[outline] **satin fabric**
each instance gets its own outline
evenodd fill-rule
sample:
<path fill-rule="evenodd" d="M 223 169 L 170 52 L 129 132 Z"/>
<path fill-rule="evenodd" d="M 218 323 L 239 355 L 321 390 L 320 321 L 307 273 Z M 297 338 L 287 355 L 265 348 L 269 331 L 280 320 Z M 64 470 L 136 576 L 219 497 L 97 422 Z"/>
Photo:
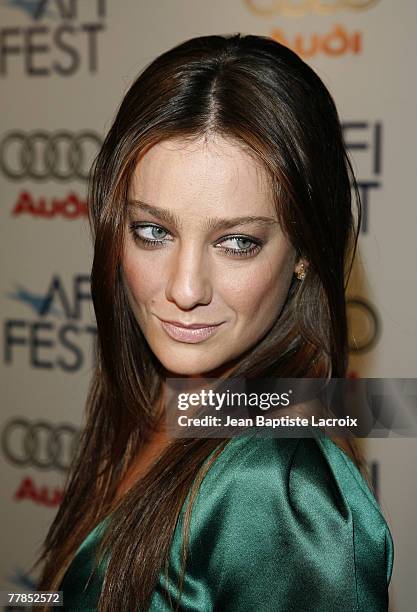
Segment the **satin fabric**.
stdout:
<path fill-rule="evenodd" d="M 353 462 L 327 437 L 320 433 L 312 438 L 262 438 L 251 435 L 233 438 L 205 476 L 195 501 L 190 527 L 189 554 L 179 610 L 198 612 L 222 611 L 233 612 L 382 612 L 388 610 L 388 590 L 393 564 L 393 542 L 388 526 L 373 495 Z M 65 611 L 97 610 L 104 569 L 103 565 L 91 576 L 93 552 L 107 518 L 88 535 L 80 547 L 61 584 Z M 170 571 L 168 582 L 161 573 L 148 609 L 152 612 L 166 612 L 177 607 L 181 562 L 181 547 L 183 518 L 187 497 L 175 531 L 170 553 Z"/>

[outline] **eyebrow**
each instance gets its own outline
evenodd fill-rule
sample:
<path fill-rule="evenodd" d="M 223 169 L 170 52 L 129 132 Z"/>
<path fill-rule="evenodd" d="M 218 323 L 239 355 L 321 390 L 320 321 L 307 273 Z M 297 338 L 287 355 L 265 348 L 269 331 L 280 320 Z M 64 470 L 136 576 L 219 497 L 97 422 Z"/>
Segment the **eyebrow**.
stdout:
<path fill-rule="evenodd" d="M 239 216 L 241 217 L 227 218 L 221 218 L 217 217 L 205 219 L 203 226 L 205 230 L 213 231 L 226 229 L 238 226 L 247 225 L 252 223 L 256 223 L 264 225 L 278 224 L 277 220 L 271 217 L 263 216 Z M 128 205 L 132 207 L 136 207 L 151 214 L 155 217 L 178 228 L 182 227 L 179 217 L 174 213 L 166 209 L 151 205 L 136 199 L 128 201 Z"/>

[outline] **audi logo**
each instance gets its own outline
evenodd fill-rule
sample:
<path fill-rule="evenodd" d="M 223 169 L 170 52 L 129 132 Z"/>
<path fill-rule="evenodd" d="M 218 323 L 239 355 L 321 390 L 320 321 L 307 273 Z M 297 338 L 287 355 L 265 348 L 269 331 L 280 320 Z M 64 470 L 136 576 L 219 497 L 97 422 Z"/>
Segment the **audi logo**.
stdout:
<path fill-rule="evenodd" d="M 349 338 L 349 348 L 352 353 L 364 353 L 372 349 L 377 343 L 381 334 L 381 325 L 380 318 L 373 305 L 365 299 L 356 297 L 347 299 L 347 307 Z"/>
<path fill-rule="evenodd" d="M 339 11 L 344 10 L 360 11 L 368 9 L 377 4 L 381 0 L 333 0 L 332 2 L 320 0 L 305 0 L 300 3 L 299 0 L 244 0 L 249 9 L 256 14 L 267 16 L 279 13 L 292 17 L 298 17 L 303 16 L 310 12 L 321 14 L 333 14 Z"/>
<path fill-rule="evenodd" d="M 32 179 L 39 181 L 53 179 L 64 181 L 75 179 L 87 181 L 92 162 L 102 143 L 99 135 L 91 131 L 82 131 L 76 134 L 64 130 L 53 133 L 39 130 L 27 133 L 20 131 L 13 131 L 6 134 L 0 144 L 0 169 L 5 176 L 12 180 Z"/>
<path fill-rule="evenodd" d="M 74 426 L 67 424 L 53 425 L 41 420 L 32 423 L 23 418 L 16 418 L 8 423 L 2 431 L 1 440 L 1 448 L 8 461 L 20 467 L 33 467 L 41 469 L 55 469 L 61 471 L 67 471 L 75 452 L 79 437 L 79 431 Z"/>

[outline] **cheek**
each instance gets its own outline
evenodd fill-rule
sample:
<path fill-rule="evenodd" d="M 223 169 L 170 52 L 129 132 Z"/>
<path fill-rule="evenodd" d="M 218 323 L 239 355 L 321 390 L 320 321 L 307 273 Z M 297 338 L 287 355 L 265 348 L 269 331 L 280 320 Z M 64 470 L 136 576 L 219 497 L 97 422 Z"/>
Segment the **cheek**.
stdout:
<path fill-rule="evenodd" d="M 245 270 L 229 279 L 229 284 L 222 283 L 221 293 L 225 302 L 233 309 L 238 316 L 252 323 L 258 320 L 265 320 L 276 316 L 287 294 L 292 275 L 292 269 L 286 260 L 277 265 L 265 262 L 249 271 Z"/>
<path fill-rule="evenodd" d="M 127 286 L 130 300 L 135 305 L 140 306 L 141 303 L 147 303 L 153 300 L 161 288 L 161 275 L 156 273 L 151 262 L 145 262 L 143 257 L 139 257 L 128 250 L 125 254 L 122 264 L 123 275 L 125 284 Z"/>

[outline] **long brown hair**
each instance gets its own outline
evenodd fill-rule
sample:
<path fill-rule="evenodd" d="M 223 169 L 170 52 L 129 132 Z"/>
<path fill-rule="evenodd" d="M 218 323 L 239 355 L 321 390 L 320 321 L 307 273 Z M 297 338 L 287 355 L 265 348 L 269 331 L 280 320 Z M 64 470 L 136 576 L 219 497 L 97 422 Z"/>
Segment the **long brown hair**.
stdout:
<path fill-rule="evenodd" d="M 315 72 L 291 50 L 267 37 L 235 35 L 195 37 L 160 55 L 140 74 L 125 96 L 93 167 L 89 191 L 89 214 L 94 243 L 94 259 L 92 269 L 92 293 L 98 329 L 96 367 L 87 399 L 86 423 L 66 486 L 63 502 L 50 528 L 37 564 L 44 563 L 39 590 L 56 590 L 80 543 L 106 515 L 110 519 L 101 544 L 111 553 L 98 608 L 104 611 L 147 609 L 161 568 L 166 564 L 177 519 L 189 491 L 191 502 L 205 473 L 227 443 L 227 439 L 175 439 L 148 472 L 111 508 L 118 483 L 161 418 L 161 396 L 164 374 L 162 366 L 150 350 L 129 306 L 121 275 L 121 265 L 129 185 L 139 154 L 152 144 L 173 137 L 194 138 L 214 132 L 241 143 L 266 169 L 281 226 L 299 255 L 307 259 L 309 266 L 303 283 L 293 277 L 285 303 L 269 333 L 237 360 L 228 376 L 261 377 L 345 377 L 347 368 L 348 350 L 345 290 L 356 248 L 361 214 L 359 193 L 343 139 L 339 117 L 331 95 Z M 359 466 L 361 460 L 352 442 L 345 443 Z M 353 212 L 351 185 L 354 189 L 357 217 Z M 192 506 L 188 505 L 186 516 L 186 532 Z"/>

